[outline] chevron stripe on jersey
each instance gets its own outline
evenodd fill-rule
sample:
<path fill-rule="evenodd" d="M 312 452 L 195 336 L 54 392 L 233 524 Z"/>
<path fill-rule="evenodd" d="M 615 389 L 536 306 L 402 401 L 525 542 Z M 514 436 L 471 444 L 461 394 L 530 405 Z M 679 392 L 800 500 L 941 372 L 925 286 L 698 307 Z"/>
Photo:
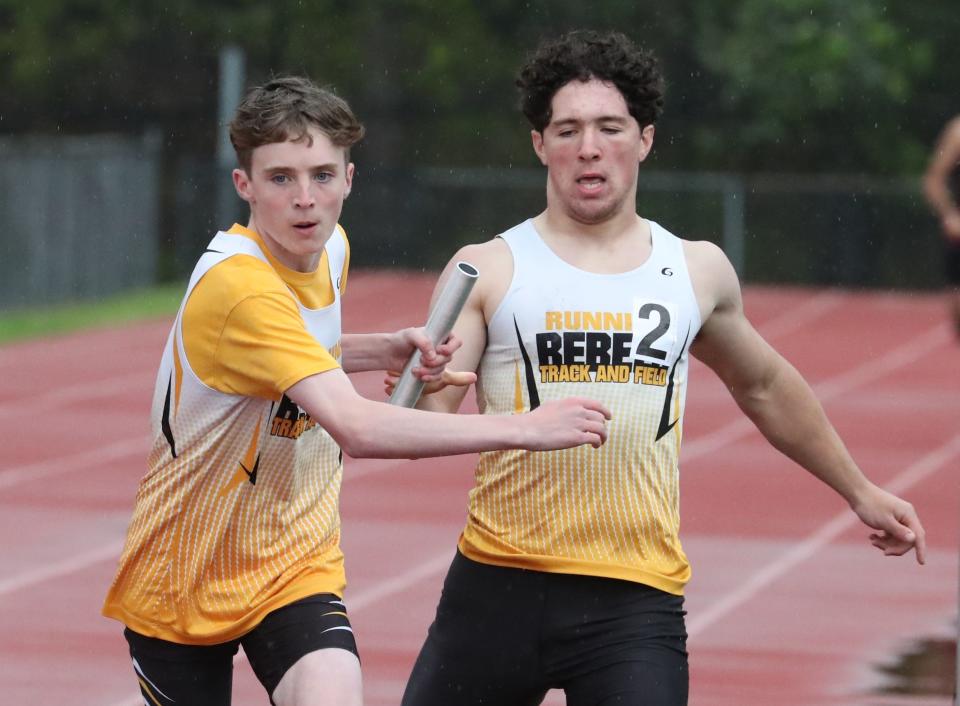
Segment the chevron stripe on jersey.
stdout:
<path fill-rule="evenodd" d="M 340 227 L 331 235 L 316 278 L 286 271 L 270 257 L 258 235 L 239 226 L 217 234 L 196 266 L 164 350 L 156 384 L 152 417 L 154 439 L 117 574 L 104 605 L 104 612 L 141 634 L 184 644 L 213 644 L 236 638 L 254 627 L 272 610 L 314 593 L 343 594 L 344 578 L 338 505 L 342 471 L 340 450 L 332 438 L 282 392 L 297 380 L 338 366 L 341 333 L 339 284 L 346 276 L 347 242 Z M 234 348 L 226 361 L 216 356 L 229 340 Z M 309 308 L 305 303 L 333 298 L 324 305 Z"/>
<path fill-rule="evenodd" d="M 691 572 L 679 540 L 679 451 L 687 379 L 689 346 L 701 323 L 680 240 L 651 221 L 652 253 L 642 267 L 612 276 L 581 271 L 558 258 L 541 239 L 530 220 L 502 234 L 513 255 L 514 280 L 489 324 L 487 347 L 479 365 L 478 398 L 483 413 L 510 414 L 528 410 L 543 402 L 576 395 L 600 400 L 612 410 L 608 441 L 599 449 L 584 447 L 554 452 L 502 451 L 481 454 L 470 502 L 468 522 L 460 541 L 461 552 L 476 561 L 545 571 L 604 576 L 640 582 L 680 595 Z"/>

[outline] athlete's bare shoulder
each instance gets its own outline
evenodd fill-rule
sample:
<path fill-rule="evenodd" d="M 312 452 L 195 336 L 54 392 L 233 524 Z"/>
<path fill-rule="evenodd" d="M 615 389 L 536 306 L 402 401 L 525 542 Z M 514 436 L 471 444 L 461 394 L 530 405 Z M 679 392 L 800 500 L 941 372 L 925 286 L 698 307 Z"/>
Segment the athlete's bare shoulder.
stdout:
<path fill-rule="evenodd" d="M 931 168 L 938 168 L 945 173 L 950 171 L 955 165 L 957 156 L 960 152 L 960 114 L 948 121 L 941 131 L 931 157 Z"/>
<path fill-rule="evenodd" d="M 509 247 L 502 238 L 496 237 L 485 242 L 466 245 L 460 248 L 452 260 L 455 262 L 466 261 L 478 267 L 482 264 L 494 268 L 499 268 L 505 265 L 512 267 L 512 258 Z"/>
<path fill-rule="evenodd" d="M 950 120 L 946 125 L 943 131 L 944 136 L 951 140 L 960 142 L 960 115 L 957 115 Z"/>
<path fill-rule="evenodd" d="M 931 168 L 936 169 L 945 174 L 950 172 L 955 167 L 957 159 L 960 154 L 960 114 L 950 120 L 943 128 L 931 159 Z"/>
<path fill-rule="evenodd" d="M 682 240 L 683 248 L 689 272 L 692 278 L 703 281 L 725 280 L 731 277 L 736 279 L 736 275 L 729 260 L 721 248 L 714 243 L 706 240 L 698 241 Z"/>
<path fill-rule="evenodd" d="M 513 277 L 513 257 L 509 247 L 502 238 L 497 237 L 488 241 L 464 246 L 452 258 L 444 273 L 444 278 L 457 262 L 466 262 L 474 266 L 480 273 L 471 298 L 472 302 L 484 312 L 485 317 L 488 321 L 508 290 Z"/>
<path fill-rule="evenodd" d="M 701 315 L 701 320 L 705 322 L 716 309 L 729 305 L 738 306 L 741 300 L 739 281 L 732 265 L 722 249 L 711 241 L 694 241 L 682 240 L 683 249 L 695 295 L 697 299 Z"/>

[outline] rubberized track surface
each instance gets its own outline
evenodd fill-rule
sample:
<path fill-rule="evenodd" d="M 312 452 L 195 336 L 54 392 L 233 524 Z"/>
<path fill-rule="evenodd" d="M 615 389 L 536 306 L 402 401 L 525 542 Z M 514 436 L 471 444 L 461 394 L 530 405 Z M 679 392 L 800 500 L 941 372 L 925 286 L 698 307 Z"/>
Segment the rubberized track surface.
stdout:
<path fill-rule="evenodd" d="M 933 296 L 749 288 L 746 310 L 760 331 L 810 379 L 853 455 L 876 482 L 912 500 L 929 532 L 929 564 L 883 557 L 866 542 L 866 531 L 835 494 L 772 450 L 737 410 L 715 375 L 696 362 L 692 367 L 682 459 L 682 537 L 695 571 L 687 595 L 692 677 L 691 704 L 703 706 L 949 704 L 949 697 L 884 697 L 882 668 L 920 640 L 955 636 L 960 494 L 960 352 L 947 325 L 940 301 Z M 119 625 L 98 615 L 119 552 L 147 449 L 149 399 L 168 320 L 0 347 L 0 702 L 7 704 L 81 704 L 115 706 L 140 703 Z M 430 618 L 464 518 L 473 457 L 412 461 L 347 460 L 342 505 L 349 585 L 346 598 L 363 656 L 366 702 L 372 706 L 396 704 Z M 345 300 L 347 331 L 389 330 L 423 321 L 433 277 L 356 272 Z M 268 703 L 241 656 L 237 663 L 234 704 Z M 362 393 L 380 399 L 380 375 L 356 377 Z M 547 704 L 563 704 L 562 694 L 550 693 Z"/>

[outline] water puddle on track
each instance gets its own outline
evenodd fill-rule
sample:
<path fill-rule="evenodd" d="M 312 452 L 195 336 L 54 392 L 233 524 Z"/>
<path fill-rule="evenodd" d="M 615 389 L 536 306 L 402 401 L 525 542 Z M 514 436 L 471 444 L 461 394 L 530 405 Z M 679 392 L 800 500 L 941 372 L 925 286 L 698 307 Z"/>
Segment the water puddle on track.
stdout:
<path fill-rule="evenodd" d="M 883 676 L 883 685 L 875 693 L 888 695 L 921 696 L 954 696 L 956 687 L 957 649 L 956 639 L 939 637 L 922 639 L 913 643 L 903 652 L 897 655 L 887 663 L 874 667 Z"/>

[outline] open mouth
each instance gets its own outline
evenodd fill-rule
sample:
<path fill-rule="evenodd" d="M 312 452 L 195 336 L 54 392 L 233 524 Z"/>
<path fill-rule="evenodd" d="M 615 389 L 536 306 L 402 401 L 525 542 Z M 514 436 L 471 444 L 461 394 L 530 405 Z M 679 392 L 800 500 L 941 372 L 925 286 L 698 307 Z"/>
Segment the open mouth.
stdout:
<path fill-rule="evenodd" d="M 293 227 L 299 231 L 304 232 L 310 232 L 317 226 L 317 222 L 300 222 L 293 224 Z"/>
<path fill-rule="evenodd" d="M 599 189 L 606 181 L 602 176 L 593 174 L 585 174 L 576 179 L 577 184 L 588 191 Z"/>

